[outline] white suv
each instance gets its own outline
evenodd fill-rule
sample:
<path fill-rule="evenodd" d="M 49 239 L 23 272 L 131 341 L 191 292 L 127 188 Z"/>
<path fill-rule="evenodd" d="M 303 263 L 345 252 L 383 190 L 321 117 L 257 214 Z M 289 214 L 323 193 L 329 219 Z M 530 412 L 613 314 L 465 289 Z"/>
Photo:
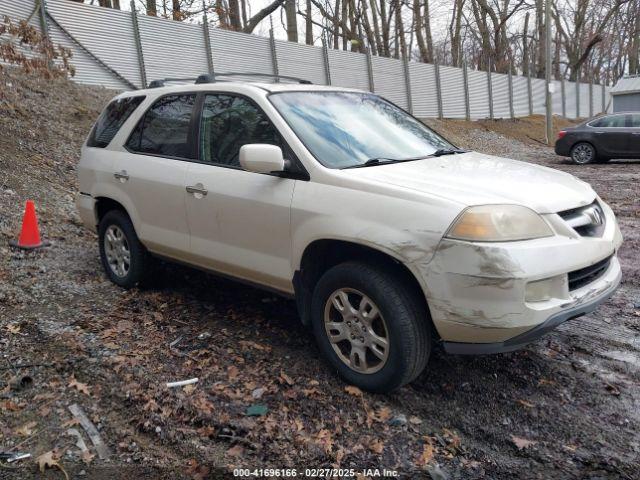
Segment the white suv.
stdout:
<path fill-rule="evenodd" d="M 504 352 L 519 348 L 561 323 L 591 311 L 613 294 L 622 276 L 616 253 L 622 240 L 613 212 L 587 184 L 561 171 L 459 149 L 401 109 L 378 96 L 361 91 L 296 83 L 221 82 L 204 75 L 195 84 L 167 86 L 155 81 L 155 88 L 120 94 L 104 109 L 81 152 L 77 205 L 84 224 L 98 233 L 101 259 L 109 279 L 127 289 L 143 282 L 156 256 L 226 275 L 295 297 L 303 324 L 311 326 L 323 355 L 345 380 L 369 391 L 387 392 L 413 380 L 424 368 L 435 339 L 450 353 L 473 354 Z"/>

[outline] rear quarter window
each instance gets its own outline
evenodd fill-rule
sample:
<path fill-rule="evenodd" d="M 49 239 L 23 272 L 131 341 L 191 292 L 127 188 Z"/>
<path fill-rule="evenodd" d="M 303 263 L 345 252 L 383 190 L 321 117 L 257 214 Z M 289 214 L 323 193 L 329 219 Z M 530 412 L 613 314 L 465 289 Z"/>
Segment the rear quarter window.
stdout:
<path fill-rule="evenodd" d="M 142 102 L 146 96 L 136 96 L 134 97 L 128 97 L 115 100 L 109 103 L 96 122 L 87 142 L 87 146 L 92 147 L 105 148 L 115 136 L 123 124 Z"/>

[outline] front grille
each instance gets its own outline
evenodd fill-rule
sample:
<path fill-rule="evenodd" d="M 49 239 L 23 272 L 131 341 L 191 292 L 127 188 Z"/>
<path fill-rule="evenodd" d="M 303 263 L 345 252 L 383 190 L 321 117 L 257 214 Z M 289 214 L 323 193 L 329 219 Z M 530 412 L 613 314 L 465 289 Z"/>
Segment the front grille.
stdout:
<path fill-rule="evenodd" d="M 598 279 L 605 273 L 609 266 L 612 258 L 612 256 L 610 256 L 590 266 L 577 270 L 568 273 L 569 292 L 580 288 Z"/>
<path fill-rule="evenodd" d="M 598 237 L 602 235 L 604 231 L 606 221 L 603 209 L 596 200 L 592 204 L 560 212 L 558 214 L 575 232 L 582 236 L 589 237 Z"/>

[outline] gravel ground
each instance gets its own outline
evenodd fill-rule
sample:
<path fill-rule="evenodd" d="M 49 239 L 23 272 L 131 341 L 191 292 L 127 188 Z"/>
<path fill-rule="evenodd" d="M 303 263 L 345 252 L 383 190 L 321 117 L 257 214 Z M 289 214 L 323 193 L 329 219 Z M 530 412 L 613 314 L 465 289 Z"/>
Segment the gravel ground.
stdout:
<path fill-rule="evenodd" d="M 492 131 L 492 122 L 428 122 L 463 147 L 563 169 L 591 183 L 617 214 L 626 241 L 620 252 L 624 273 L 623 285 L 613 298 L 593 314 L 568 323 L 522 351 L 496 356 L 474 357 L 448 356 L 436 347 L 426 371 L 412 384 L 391 395 L 372 395 L 349 389 L 325 367 L 309 332 L 300 325 L 292 301 L 182 267 L 164 265 L 152 289 L 123 291 L 107 281 L 100 268 L 95 236 L 82 229 L 72 202 L 79 145 L 111 92 L 60 81 L 43 81 L 6 72 L 0 76 L 0 255 L 0 450 L 26 451 L 36 458 L 50 452 L 53 460 L 73 478 L 229 478 L 230 467 L 294 467 L 393 468 L 404 478 L 637 478 L 640 455 L 640 344 L 639 195 L 640 163 L 629 161 L 582 167 L 572 166 L 535 141 L 521 142 L 505 136 L 511 127 L 522 130 L 524 122 L 495 122 L 502 134 Z M 37 252 L 26 253 L 9 249 L 6 243 L 17 235 L 24 199 L 35 199 L 43 234 L 53 245 Z M 100 459 L 93 448 L 83 455 L 69 429 L 77 429 L 67 408 L 75 402 L 82 407 L 111 451 L 108 459 Z M 35 460 L 0 465 L 0 478 L 32 478 L 39 469 Z M 168 390 L 163 382 L 199 376 L 196 386 Z M 48 478 L 64 477 L 55 464 L 43 474 Z"/>

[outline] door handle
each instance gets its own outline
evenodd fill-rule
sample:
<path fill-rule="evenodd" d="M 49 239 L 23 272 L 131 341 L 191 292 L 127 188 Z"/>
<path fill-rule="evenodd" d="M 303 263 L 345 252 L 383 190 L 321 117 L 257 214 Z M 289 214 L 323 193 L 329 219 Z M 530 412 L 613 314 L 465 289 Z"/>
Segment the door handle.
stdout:
<path fill-rule="evenodd" d="M 632 135 L 640 135 L 640 132 L 632 132 Z"/>
<path fill-rule="evenodd" d="M 603 134 L 607 132 L 602 131 L 597 131 L 593 133 L 598 134 Z"/>
<path fill-rule="evenodd" d="M 195 194 L 199 194 L 203 196 L 206 196 L 208 192 L 201 184 L 198 184 L 194 186 L 186 186 L 186 190 L 188 193 Z"/>
<path fill-rule="evenodd" d="M 122 181 L 126 181 L 130 178 L 126 170 L 122 170 L 118 172 L 116 172 L 112 175 L 117 179 Z"/>

